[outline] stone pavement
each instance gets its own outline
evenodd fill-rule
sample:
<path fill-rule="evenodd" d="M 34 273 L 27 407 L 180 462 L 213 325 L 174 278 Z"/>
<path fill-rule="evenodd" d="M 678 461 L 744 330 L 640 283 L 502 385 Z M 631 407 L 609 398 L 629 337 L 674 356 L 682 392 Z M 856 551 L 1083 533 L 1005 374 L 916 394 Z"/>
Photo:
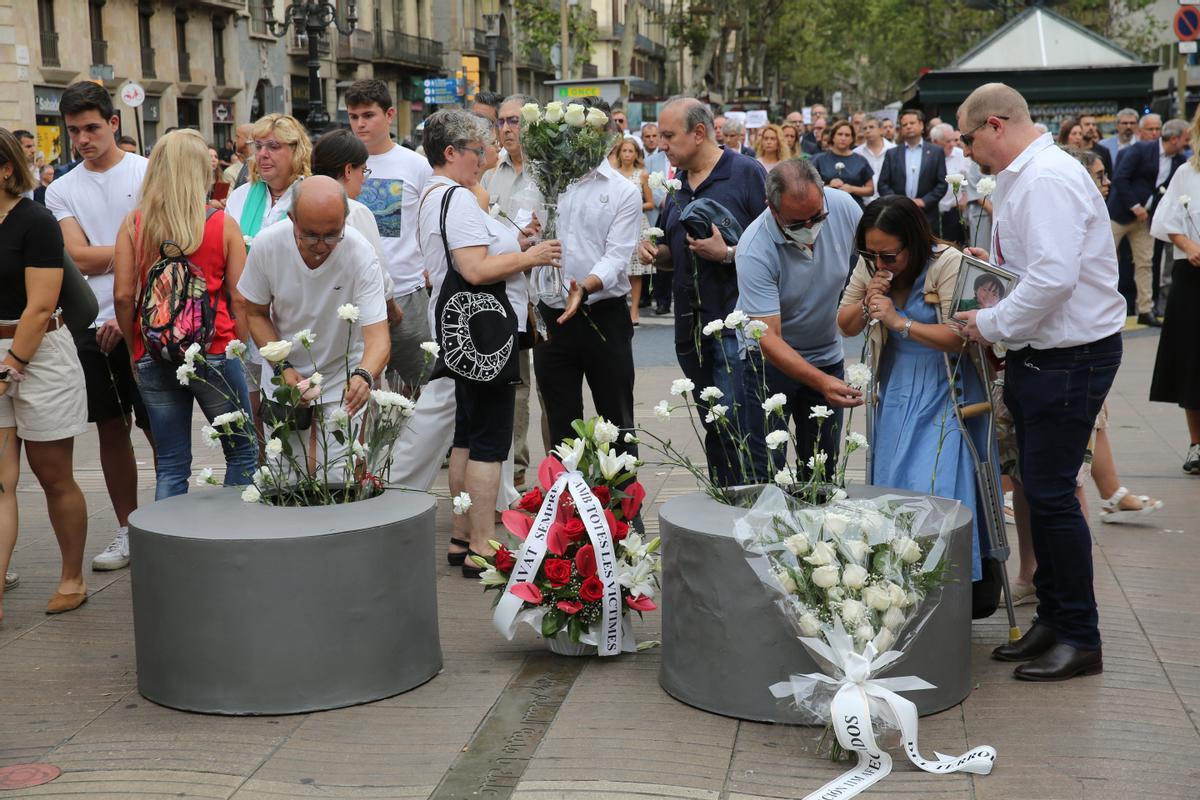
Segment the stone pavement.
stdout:
<path fill-rule="evenodd" d="M 604 798 L 686 798 L 690 800 L 801 798 L 841 770 L 803 750 L 811 730 L 742 722 L 693 709 L 668 697 L 657 685 L 657 650 L 603 661 L 565 659 L 548 655 L 526 626 L 508 643 L 490 628 L 489 597 L 439 560 L 439 606 L 446 670 L 421 688 L 370 705 L 288 717 L 232 718 L 183 713 L 157 706 L 137 695 L 128 571 L 90 574 L 92 598 L 77 612 L 50 618 L 41 613 L 55 585 L 58 557 L 37 483 L 25 473 L 19 490 L 22 530 L 14 561 L 23 584 L 4 598 L 6 617 L 0 625 L 0 766 L 47 761 L 64 770 L 56 781 L 33 789 L 0 792 L 0 797 L 219 798 L 514 798 L 518 800 L 600 800 Z M 1006 637 L 1004 614 L 974 624 L 973 636 L 974 691 L 962 705 L 922 720 L 920 745 L 926 756 L 989 743 L 1000 753 L 992 776 L 926 776 L 898 757 L 895 773 L 863 796 L 968 800 L 1102 800 L 1200 797 L 1200 607 L 1194 587 L 1200 568 L 1200 480 L 1179 470 L 1188 441 L 1181 411 L 1145 401 L 1158 337 L 1143 330 L 1128 336 L 1125 361 L 1110 401 L 1113 439 L 1124 484 L 1166 500 L 1166 509 L 1145 526 L 1100 526 L 1094 487 L 1087 486 L 1094 524 L 1096 581 L 1105 638 L 1105 674 L 1046 686 L 1013 681 L 1010 666 L 991 661 L 987 651 Z M 638 422 L 684 441 L 692 435 L 682 419 L 660 424 L 649 410 L 673 380 L 669 327 L 643 324 L 638 333 Z M 91 433 L 77 441 L 77 473 L 91 512 L 89 557 L 107 544 L 113 523 Z M 656 504 L 694 489 L 686 474 L 650 466 L 641 473 L 649 493 L 648 529 L 657 529 Z M 138 440 L 141 498 L 152 501 L 152 477 L 144 440 Z M 658 613 L 636 626 L 641 640 L 658 638 Z M 449 527 L 448 500 L 439 505 L 439 559 Z M 222 467 L 211 451 L 196 443 L 196 466 Z M 1032 606 L 1018 608 L 1021 626 L 1029 625 Z M 436 491 L 447 496 L 444 471 Z"/>

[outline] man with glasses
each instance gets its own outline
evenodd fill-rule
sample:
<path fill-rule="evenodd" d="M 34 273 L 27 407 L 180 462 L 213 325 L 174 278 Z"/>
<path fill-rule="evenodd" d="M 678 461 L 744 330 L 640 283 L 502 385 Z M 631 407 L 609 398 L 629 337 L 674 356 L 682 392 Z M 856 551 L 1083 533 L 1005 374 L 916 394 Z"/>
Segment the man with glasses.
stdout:
<path fill-rule="evenodd" d="M 1019 275 L 1015 289 L 993 308 L 956 313 L 965 337 L 984 343 L 1003 342 L 1007 348 L 1004 398 L 1015 422 L 1020 476 L 1030 511 L 1030 525 L 1037 565 L 1034 581 L 1038 600 L 1037 619 L 1021 639 L 993 650 L 994 659 L 1022 663 L 1013 674 L 1021 680 L 1055 681 L 1102 672 L 1103 662 L 1094 588 L 1090 531 L 1076 496 L 1076 481 L 1098 415 L 1120 365 L 1126 305 L 1117 290 L 1118 267 L 1108 213 L 1091 174 L 1072 156 L 1034 128 L 1025 99 L 1009 86 L 994 82 L 977 88 L 958 109 L 959 128 L 972 133 L 972 158 L 996 176 L 993 230 L 989 249 L 991 262 Z"/>
<path fill-rule="evenodd" d="M 319 388 L 311 389 L 304 396 L 314 410 L 327 416 L 341 405 L 353 416 L 362 409 L 388 361 L 389 347 L 386 306 L 377 253 L 367 239 L 346 223 L 348 203 L 344 188 L 332 178 L 318 175 L 297 184 L 288 218 L 261 231 L 250 251 L 238 288 L 244 302 L 238 312 L 246 318 L 254 343 L 260 348 L 273 341 L 293 341 L 302 330 L 312 332 L 311 346 L 294 346 L 287 359 L 264 368 L 261 385 L 270 386 L 272 371 L 292 387 L 319 371 L 322 377 Z M 330 434 L 325 443 L 315 442 L 316 426 L 311 427 L 293 444 L 297 452 L 308 452 L 310 465 L 327 456 L 331 460 L 341 456 L 349 442 L 339 445 Z M 339 317 L 338 308 L 346 303 L 358 308 L 358 319 L 352 324 Z M 331 422 L 324 428 L 331 433 L 337 428 Z"/>
<path fill-rule="evenodd" d="M 826 475 L 837 461 L 841 437 L 842 409 L 862 404 L 862 393 L 844 383 L 844 354 L 836 318 L 839 299 L 854 257 L 854 234 L 863 211 L 846 192 L 825 188 L 816 168 L 808 161 L 793 159 L 780 163 L 768 175 L 766 185 L 767 209 L 746 228 L 738 244 L 738 309 L 768 326 L 765 334 L 749 357 L 757 363 L 744 371 L 751 430 L 786 430 L 788 416 L 793 422 L 798 450 L 794 463 L 800 468 L 796 481 L 808 478 L 816 452 L 826 453 Z M 789 465 L 785 446 L 769 452 L 769 480 Z M 777 393 L 786 397 L 782 415 L 763 411 L 762 403 Z M 813 406 L 827 406 L 834 410 L 831 420 L 812 416 Z"/>

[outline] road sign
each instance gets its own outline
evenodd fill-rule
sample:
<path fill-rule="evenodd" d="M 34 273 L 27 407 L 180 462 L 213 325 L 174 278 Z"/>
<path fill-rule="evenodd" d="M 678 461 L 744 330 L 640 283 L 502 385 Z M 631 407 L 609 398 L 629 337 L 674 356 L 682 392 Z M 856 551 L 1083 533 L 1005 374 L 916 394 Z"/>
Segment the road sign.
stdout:
<path fill-rule="evenodd" d="M 1176 37 L 1181 41 L 1194 41 L 1200 38 L 1200 9 L 1195 6 L 1181 6 L 1176 13 L 1173 26 Z"/>
<path fill-rule="evenodd" d="M 433 90 L 440 90 L 454 92 L 456 85 L 456 79 L 452 77 L 446 78 L 432 78 L 424 80 L 424 87 L 426 92 Z"/>
<path fill-rule="evenodd" d="M 1198 52 L 1197 41 L 1182 41 L 1178 42 L 1179 54 L 1193 54 Z"/>
<path fill-rule="evenodd" d="M 146 97 L 145 89 L 139 84 L 135 82 L 129 82 L 122 87 L 121 92 L 121 100 L 128 106 L 132 108 L 136 108 L 142 105 Z"/>

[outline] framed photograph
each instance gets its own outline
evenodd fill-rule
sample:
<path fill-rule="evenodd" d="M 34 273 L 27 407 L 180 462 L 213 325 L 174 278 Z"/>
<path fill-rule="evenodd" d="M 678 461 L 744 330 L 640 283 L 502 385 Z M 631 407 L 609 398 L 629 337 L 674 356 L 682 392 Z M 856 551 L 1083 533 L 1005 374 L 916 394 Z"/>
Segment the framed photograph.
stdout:
<path fill-rule="evenodd" d="M 951 315 L 961 312 L 993 307 L 1010 294 L 1017 284 L 1018 276 L 1011 272 L 964 253 L 962 257 L 959 275 L 951 308 Z M 952 316 L 951 321 L 958 323 Z"/>

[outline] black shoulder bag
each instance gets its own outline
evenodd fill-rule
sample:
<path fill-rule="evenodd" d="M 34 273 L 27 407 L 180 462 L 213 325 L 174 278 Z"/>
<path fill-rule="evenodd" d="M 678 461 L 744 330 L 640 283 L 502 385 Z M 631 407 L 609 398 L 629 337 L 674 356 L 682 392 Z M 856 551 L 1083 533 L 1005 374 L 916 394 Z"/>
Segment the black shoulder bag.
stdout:
<path fill-rule="evenodd" d="M 446 223 L 452 194 L 462 186 L 448 187 L 443 196 L 440 211 L 440 232 L 444 248 L 447 268 L 435 306 L 435 332 L 441 355 L 431 377 L 450 377 L 486 384 L 502 385 L 520 383 L 517 319 L 506 294 L 506 285 L 503 281 L 477 286 L 470 284 L 457 269 L 448 243 Z"/>

